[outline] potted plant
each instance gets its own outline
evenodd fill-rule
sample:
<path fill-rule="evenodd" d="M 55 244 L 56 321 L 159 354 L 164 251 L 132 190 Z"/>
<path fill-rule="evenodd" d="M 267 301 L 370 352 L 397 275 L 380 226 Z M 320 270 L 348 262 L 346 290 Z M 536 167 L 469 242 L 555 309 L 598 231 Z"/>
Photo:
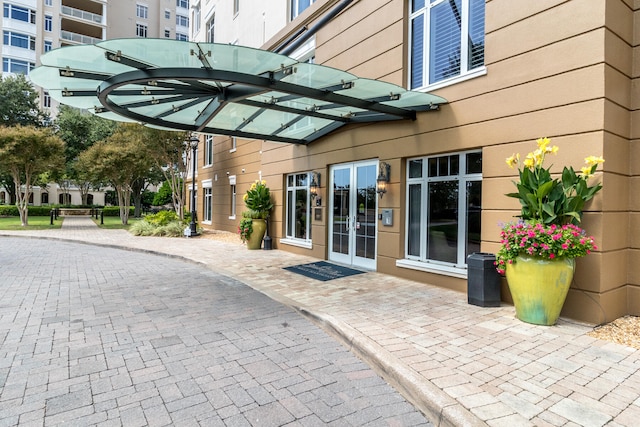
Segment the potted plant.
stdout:
<path fill-rule="evenodd" d="M 266 221 L 273 206 L 269 189 L 266 184 L 266 180 L 256 180 L 247 191 L 243 198 L 247 210 L 242 213 L 242 219 L 238 228 L 239 233 L 242 241 L 247 243 L 247 249 L 260 249 L 266 230 Z"/>
<path fill-rule="evenodd" d="M 506 195 L 518 199 L 521 205 L 520 221 L 507 223 L 503 226 L 500 237 L 501 247 L 496 256 L 496 270 L 506 276 L 516 310 L 516 316 L 525 322 L 544 325 L 555 325 L 565 300 L 575 271 L 575 258 L 587 255 L 597 248 L 592 237 L 579 227 L 585 204 L 603 187 L 600 183 L 588 185 L 599 164 L 605 162 L 602 157 L 588 156 L 580 172 L 576 172 L 571 166 L 565 166 L 560 177 L 551 177 L 550 168 L 543 167 L 546 155 L 558 153 L 558 146 L 550 146 L 550 138 L 539 138 L 537 142 L 537 149 L 526 156 L 520 167 L 520 154 L 515 154 L 505 160 L 510 168 L 518 167 L 520 180 L 514 183 L 518 191 Z"/>

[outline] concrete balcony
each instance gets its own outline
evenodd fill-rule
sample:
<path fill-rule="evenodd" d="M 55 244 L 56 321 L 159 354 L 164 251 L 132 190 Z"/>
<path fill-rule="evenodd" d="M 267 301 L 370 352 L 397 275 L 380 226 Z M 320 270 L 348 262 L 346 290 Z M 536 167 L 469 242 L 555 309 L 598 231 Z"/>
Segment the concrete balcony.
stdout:
<path fill-rule="evenodd" d="M 103 16 L 97 14 L 74 8 L 67 6 L 61 6 L 61 14 L 67 17 L 70 17 L 89 22 L 96 24 L 103 25 Z"/>
<path fill-rule="evenodd" d="M 60 34 L 61 41 L 62 40 L 76 44 L 95 44 L 103 40 L 102 39 L 88 36 L 81 34 L 75 33 L 68 31 L 62 30 Z"/>

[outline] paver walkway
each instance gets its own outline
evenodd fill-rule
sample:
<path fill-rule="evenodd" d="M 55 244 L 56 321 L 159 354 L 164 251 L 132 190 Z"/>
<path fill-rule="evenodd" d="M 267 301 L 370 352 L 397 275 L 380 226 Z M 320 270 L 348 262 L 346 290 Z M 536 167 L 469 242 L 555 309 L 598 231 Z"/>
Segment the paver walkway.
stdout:
<path fill-rule="evenodd" d="M 243 282 L 275 299 L 298 309 L 331 330 L 397 388 L 437 425 L 548 426 L 636 426 L 640 417 L 640 352 L 623 346 L 594 339 L 586 335 L 591 326 L 561 319 L 556 327 L 544 327 L 531 325 L 515 320 L 513 307 L 484 308 L 468 305 L 464 294 L 373 272 L 325 282 L 316 281 L 285 271 L 284 267 L 317 260 L 281 251 L 248 251 L 243 245 L 196 238 L 167 239 L 133 236 L 122 230 L 99 230 L 87 219 L 67 218 L 61 230 L 1 232 L 2 234 L 67 239 L 101 245 L 108 245 L 181 257 L 201 264 L 205 267 Z"/>
<path fill-rule="evenodd" d="M 365 364 L 317 326 L 288 307 L 235 280 L 181 260 L 69 242 L 2 237 L 0 257 L 0 425 L 5 426 L 207 426 L 355 426 L 431 426 L 424 416 Z"/>

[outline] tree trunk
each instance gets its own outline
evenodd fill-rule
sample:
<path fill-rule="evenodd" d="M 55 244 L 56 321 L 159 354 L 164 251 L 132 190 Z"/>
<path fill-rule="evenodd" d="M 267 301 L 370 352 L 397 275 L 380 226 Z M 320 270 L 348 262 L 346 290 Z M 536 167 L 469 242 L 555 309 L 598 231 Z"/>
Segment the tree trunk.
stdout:
<path fill-rule="evenodd" d="M 16 198 L 16 205 L 20 215 L 21 226 L 25 227 L 28 226 L 28 202 L 30 194 L 30 187 L 28 186 L 25 187 L 25 193 L 23 194 L 21 190 L 21 184 L 20 180 L 14 177 L 15 184 Z"/>
<path fill-rule="evenodd" d="M 129 212 L 129 208 L 131 196 L 131 191 L 130 187 L 126 186 L 116 186 L 116 190 L 118 197 L 119 208 L 121 221 L 123 225 L 128 225 Z"/>

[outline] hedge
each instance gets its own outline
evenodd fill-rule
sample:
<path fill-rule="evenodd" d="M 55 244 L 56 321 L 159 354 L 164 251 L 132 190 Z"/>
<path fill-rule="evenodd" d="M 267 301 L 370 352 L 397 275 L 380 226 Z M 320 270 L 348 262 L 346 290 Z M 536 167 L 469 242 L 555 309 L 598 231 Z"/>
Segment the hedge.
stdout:
<path fill-rule="evenodd" d="M 52 209 L 52 206 L 28 206 L 28 216 L 49 216 Z M 17 207 L 13 205 L 0 205 L 0 216 L 19 216 L 19 212 Z"/>

